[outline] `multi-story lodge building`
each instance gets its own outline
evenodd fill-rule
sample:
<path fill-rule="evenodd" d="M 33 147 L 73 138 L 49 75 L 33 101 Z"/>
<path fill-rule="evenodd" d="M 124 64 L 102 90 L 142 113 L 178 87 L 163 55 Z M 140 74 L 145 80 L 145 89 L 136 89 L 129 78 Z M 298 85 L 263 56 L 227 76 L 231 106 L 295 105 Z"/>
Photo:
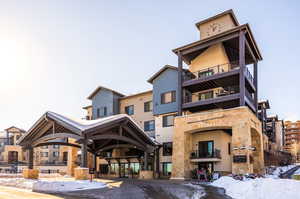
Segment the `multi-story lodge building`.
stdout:
<path fill-rule="evenodd" d="M 178 57 L 178 67 L 166 65 L 147 81 L 153 85 L 153 90 L 129 96 L 124 95 L 116 91 L 102 87 L 97 88 L 88 98 L 92 101 L 92 105 L 84 108 L 88 110 L 87 118 L 92 119 L 123 113 L 130 115 L 146 132 L 152 132 L 148 135 L 155 137 L 156 141 L 162 144 L 160 152 L 160 169 L 163 175 L 170 175 L 174 178 L 182 178 L 189 177 L 191 170 L 202 167 L 208 170 L 223 173 L 235 173 L 262 172 L 263 166 L 263 143 L 261 123 L 258 118 L 257 89 L 257 64 L 262 58 L 248 24 L 240 25 L 231 10 L 195 24 L 200 33 L 200 40 L 172 50 Z M 247 66 L 253 64 L 253 71 L 250 72 Z M 187 68 L 182 67 L 183 61 L 187 64 Z"/>
<path fill-rule="evenodd" d="M 166 176 L 175 179 L 191 178 L 196 169 L 203 168 L 210 173 L 215 172 L 222 174 L 264 173 L 264 145 L 264 140 L 276 140 L 279 134 L 270 132 L 268 118 L 263 119 L 259 116 L 258 97 L 258 63 L 262 58 L 249 25 L 247 24 L 240 25 L 232 10 L 228 11 L 196 23 L 196 27 L 200 33 L 200 39 L 192 43 L 177 48 L 172 51 L 178 58 L 178 66 L 165 65 L 147 80 L 152 86 L 152 90 L 128 96 L 114 90 L 100 86 L 93 91 L 88 97 L 92 104 L 83 108 L 87 111 L 86 120 L 79 121 L 51 112 L 46 112 L 18 142 L 29 150 L 29 170 L 34 172 L 33 159 L 33 148 L 44 145 L 57 144 L 68 146 L 68 173 L 74 175 L 78 179 L 87 174 L 86 167 L 93 168 L 105 175 L 123 177 L 140 173 L 140 178 L 148 178 L 152 176 Z M 79 165 L 75 163 L 79 156 L 81 168 L 74 169 Z M 183 69 L 183 62 L 187 65 Z M 266 122 L 262 127 L 262 121 Z"/>
<path fill-rule="evenodd" d="M 289 152 L 293 155 L 294 159 L 294 161 L 299 162 L 300 162 L 300 121 L 293 122 L 289 121 L 286 121 L 285 124 L 285 147 L 284 145 L 285 150 Z"/>

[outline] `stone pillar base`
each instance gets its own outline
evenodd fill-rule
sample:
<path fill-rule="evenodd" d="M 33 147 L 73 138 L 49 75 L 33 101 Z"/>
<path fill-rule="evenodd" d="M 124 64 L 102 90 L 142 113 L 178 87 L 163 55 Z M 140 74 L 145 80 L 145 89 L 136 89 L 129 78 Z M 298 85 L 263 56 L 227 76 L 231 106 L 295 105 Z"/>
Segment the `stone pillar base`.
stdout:
<path fill-rule="evenodd" d="M 89 178 L 89 168 L 83 168 L 77 167 L 79 168 L 75 168 L 74 171 L 74 176 L 75 180 L 88 180 Z"/>
<path fill-rule="evenodd" d="M 35 169 L 23 169 L 23 177 L 26 179 L 38 179 L 39 175 L 39 170 Z"/>
<path fill-rule="evenodd" d="M 153 179 L 153 171 L 143 170 L 145 171 L 140 171 L 139 178 L 140 179 L 144 179 L 148 180 L 149 179 Z"/>

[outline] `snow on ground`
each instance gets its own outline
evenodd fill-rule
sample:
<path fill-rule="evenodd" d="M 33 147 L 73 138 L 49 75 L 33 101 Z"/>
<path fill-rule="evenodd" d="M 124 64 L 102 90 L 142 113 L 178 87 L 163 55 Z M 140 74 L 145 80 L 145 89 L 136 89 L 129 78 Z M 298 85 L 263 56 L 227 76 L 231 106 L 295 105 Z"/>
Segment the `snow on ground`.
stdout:
<path fill-rule="evenodd" d="M 91 189 L 97 189 L 106 187 L 106 184 L 101 182 L 91 182 L 88 180 L 75 181 L 73 180 L 60 178 L 58 179 L 47 179 L 33 180 L 21 178 L 0 178 L 0 185 L 9 186 L 20 188 L 27 189 L 34 191 L 41 192 L 53 193 L 62 192 L 66 192 L 82 190 Z"/>
<path fill-rule="evenodd" d="M 270 174 L 266 175 L 266 177 L 271 178 L 275 178 L 273 179 L 279 178 L 279 176 L 280 174 L 285 172 L 295 167 L 296 166 L 298 165 L 287 165 L 289 166 L 278 167 Z"/>
<path fill-rule="evenodd" d="M 184 185 L 191 187 L 195 189 L 195 191 L 192 197 L 190 198 L 193 199 L 197 199 L 201 198 L 206 195 L 204 190 L 202 186 L 201 188 L 201 186 L 190 183 Z"/>
<path fill-rule="evenodd" d="M 65 181 L 48 181 L 40 180 L 33 184 L 33 186 L 32 191 L 45 192 L 49 193 L 64 192 L 76 191 L 90 189 L 98 189 L 106 187 L 107 186 L 103 183 L 99 182 L 90 182 L 89 180 Z"/>
<path fill-rule="evenodd" d="M 300 190 L 300 181 L 285 179 L 261 178 L 251 179 L 243 181 L 235 180 L 231 177 L 224 176 L 217 180 L 210 184 L 211 185 L 224 188 L 226 190 L 226 194 L 236 199 L 281 199 L 285 198 L 292 199 L 300 199 L 299 188 Z"/>

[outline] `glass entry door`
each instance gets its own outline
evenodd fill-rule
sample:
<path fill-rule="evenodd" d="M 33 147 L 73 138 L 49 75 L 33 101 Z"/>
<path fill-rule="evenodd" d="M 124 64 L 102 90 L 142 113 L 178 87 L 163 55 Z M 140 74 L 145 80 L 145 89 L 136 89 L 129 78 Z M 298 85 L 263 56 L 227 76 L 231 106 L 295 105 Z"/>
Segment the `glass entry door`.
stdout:
<path fill-rule="evenodd" d="M 120 177 L 123 178 L 128 178 L 128 172 L 129 164 L 127 163 L 121 163 L 120 166 Z"/>

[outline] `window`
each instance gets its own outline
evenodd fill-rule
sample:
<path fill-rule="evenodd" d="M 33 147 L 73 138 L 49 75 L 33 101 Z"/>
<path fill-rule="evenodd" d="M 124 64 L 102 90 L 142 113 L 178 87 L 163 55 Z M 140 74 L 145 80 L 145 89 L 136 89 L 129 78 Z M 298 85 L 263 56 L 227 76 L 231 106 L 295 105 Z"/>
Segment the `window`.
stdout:
<path fill-rule="evenodd" d="M 118 163 L 114 163 L 110 164 L 110 172 L 111 174 L 115 174 L 119 173 L 119 167 Z"/>
<path fill-rule="evenodd" d="M 172 142 L 166 142 L 168 143 L 163 143 L 163 156 L 171 156 L 172 154 Z"/>
<path fill-rule="evenodd" d="M 162 120 L 163 118 L 163 127 L 167 127 L 174 126 L 174 121 L 175 115 L 165 115 L 167 116 L 163 116 Z"/>
<path fill-rule="evenodd" d="M 230 156 L 231 152 L 231 143 L 228 143 L 228 153 Z"/>
<path fill-rule="evenodd" d="M 144 112 L 151 112 L 153 108 L 153 104 L 152 101 L 148 101 L 150 102 L 145 102 L 144 105 Z"/>
<path fill-rule="evenodd" d="M 199 157 L 202 158 L 209 158 L 213 157 L 214 149 L 214 142 L 212 141 L 201 141 L 198 143 Z"/>
<path fill-rule="evenodd" d="M 210 76 L 214 74 L 214 71 L 212 69 L 208 69 L 210 70 L 199 72 L 198 74 L 198 78 L 201 78 Z"/>
<path fill-rule="evenodd" d="M 63 152 L 63 162 L 67 162 L 68 160 L 68 152 Z"/>
<path fill-rule="evenodd" d="M 53 157 L 59 157 L 59 152 L 53 152 Z"/>
<path fill-rule="evenodd" d="M 48 149 L 48 146 L 46 145 L 41 147 L 43 149 Z"/>
<path fill-rule="evenodd" d="M 53 145 L 54 150 L 55 149 L 59 149 L 59 145 Z"/>
<path fill-rule="evenodd" d="M 99 165 L 100 173 L 101 174 L 108 174 L 109 169 L 107 164 L 101 164 Z"/>
<path fill-rule="evenodd" d="M 40 152 L 40 156 L 43 157 L 48 157 L 48 152 Z"/>
<path fill-rule="evenodd" d="M 209 92 L 199 93 L 199 100 L 204 100 L 208 99 L 213 98 L 213 91 L 207 91 Z"/>
<path fill-rule="evenodd" d="M 129 115 L 133 115 L 134 113 L 134 105 L 129 105 L 131 106 L 126 106 L 125 109 L 125 113 Z"/>
<path fill-rule="evenodd" d="M 144 124 L 144 131 L 154 131 L 155 129 L 155 121 L 153 120 L 149 121 L 145 121 Z"/>
<path fill-rule="evenodd" d="M 169 91 L 171 92 L 162 93 L 161 96 L 161 104 L 165 104 L 169 103 L 176 102 L 176 91 Z"/>
<path fill-rule="evenodd" d="M 99 107 L 101 108 L 97 108 L 97 118 L 103 117 L 107 116 L 107 107 Z"/>
<path fill-rule="evenodd" d="M 100 110 L 101 109 L 97 108 L 97 118 L 101 117 L 100 116 Z"/>
<path fill-rule="evenodd" d="M 140 169 L 140 164 L 138 163 L 130 163 L 130 167 L 132 170 L 133 174 L 138 174 Z"/>
<path fill-rule="evenodd" d="M 166 176 L 170 176 L 171 175 L 172 167 L 172 163 L 168 162 L 164 162 L 162 163 L 163 165 L 163 175 Z"/>

